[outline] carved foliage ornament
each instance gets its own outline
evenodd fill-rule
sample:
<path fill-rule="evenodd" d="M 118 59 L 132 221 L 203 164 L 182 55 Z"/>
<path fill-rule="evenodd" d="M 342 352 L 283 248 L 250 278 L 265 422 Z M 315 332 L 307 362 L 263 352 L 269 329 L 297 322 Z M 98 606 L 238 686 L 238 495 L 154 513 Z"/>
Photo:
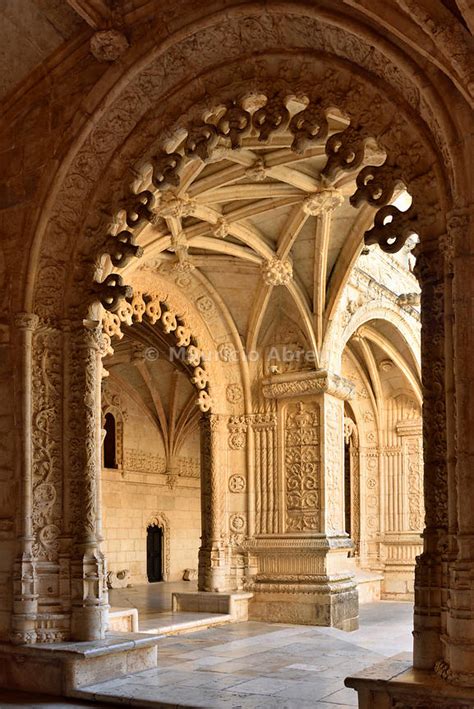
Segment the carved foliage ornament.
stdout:
<path fill-rule="evenodd" d="M 320 530 L 320 411 L 319 404 L 298 402 L 288 405 L 285 422 L 285 455 L 286 521 L 287 532 Z"/>

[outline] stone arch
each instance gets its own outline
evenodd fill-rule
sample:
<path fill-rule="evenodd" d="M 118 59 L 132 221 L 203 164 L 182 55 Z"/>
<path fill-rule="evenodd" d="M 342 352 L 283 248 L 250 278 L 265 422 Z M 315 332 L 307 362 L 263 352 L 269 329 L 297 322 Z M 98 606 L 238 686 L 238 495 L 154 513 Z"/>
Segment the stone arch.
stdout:
<path fill-rule="evenodd" d="M 124 447 L 123 443 L 124 431 L 124 423 L 127 419 L 127 413 L 124 409 L 122 401 L 119 393 L 113 391 L 113 387 L 107 385 L 103 388 L 101 404 L 102 422 L 102 429 L 104 429 L 105 418 L 108 413 L 113 414 L 115 421 L 115 426 L 116 448 L 115 452 L 117 469 L 123 472 L 124 458 Z M 105 442 L 103 436 L 102 444 Z"/>
<path fill-rule="evenodd" d="M 329 362 L 328 367 L 338 369 L 344 347 L 359 328 L 373 320 L 379 320 L 389 322 L 400 334 L 406 343 L 415 361 L 420 362 L 420 340 L 417 332 L 418 326 L 405 315 L 402 309 L 388 302 L 381 305 L 375 301 L 367 303 L 358 309 L 345 327 L 341 330 L 335 319 L 324 345 L 324 358 Z"/>
<path fill-rule="evenodd" d="M 163 513 L 157 513 L 148 518 L 145 525 L 145 531 L 151 526 L 157 526 L 162 528 L 164 533 L 164 550 L 163 573 L 163 581 L 168 581 L 170 574 L 170 569 L 171 559 L 170 548 L 171 526 L 168 517 Z"/>
<path fill-rule="evenodd" d="M 310 86 L 323 86 L 330 99 L 355 120 L 343 141 L 359 143 L 369 133 L 389 145 L 403 146 L 402 164 L 398 166 L 396 153 L 390 166 L 409 172 L 415 163 L 427 171 L 410 175 L 413 192 L 426 196 L 426 183 L 433 179 L 439 189 L 429 191 L 442 206 L 439 223 L 422 234 L 423 242 L 443 231 L 452 192 L 460 187 L 464 170 L 452 167 L 455 162 L 451 145 L 457 143 L 458 133 L 433 81 L 388 40 L 377 40 L 367 25 L 355 32 L 357 22 L 345 23 L 338 13 L 309 9 L 299 10 L 296 3 L 279 4 L 277 12 L 267 9 L 264 18 L 257 18 L 262 5 L 254 2 L 246 7 L 251 17 L 239 32 L 240 8 L 212 14 L 196 26 L 199 42 L 189 27 L 144 58 L 151 45 L 146 43 L 130 55 L 136 64 L 114 68 L 88 99 L 90 109 L 78 114 L 78 122 L 88 115 L 79 137 L 65 146 L 61 167 L 50 190 L 36 231 L 37 241 L 33 250 L 25 309 L 39 313 L 43 327 L 58 318 L 83 319 L 81 308 L 96 267 L 91 263 L 110 236 L 107 225 L 127 189 L 123 189 L 137 160 L 151 156 L 159 135 L 171 141 L 180 114 L 187 114 L 185 123 L 201 120 L 200 112 L 208 107 L 202 97 L 212 91 L 220 101 L 231 100 L 242 87 L 252 84 L 255 92 L 266 91 L 279 75 L 282 89 L 301 92 L 300 77 Z M 99 383 L 97 357 L 105 346 L 95 331 L 72 335 L 77 366 L 73 371 L 73 402 L 86 401 L 84 419 L 77 423 L 73 453 L 80 453 L 72 469 L 72 492 L 86 512 L 80 533 L 89 540 L 93 537 L 96 492 L 93 473 L 97 463 L 94 438 L 97 421 L 90 405 Z M 362 112 L 364 105 L 381 106 L 372 100 L 377 93 L 384 108 L 394 106 L 384 99 L 391 92 L 399 96 L 403 116 L 390 131 L 381 119 L 394 111 L 376 110 L 377 119 Z M 285 47 L 293 51 L 304 41 L 309 47 L 295 55 L 274 52 L 280 44 L 282 18 L 288 38 Z M 340 96 L 331 95 L 326 69 L 333 67 L 331 80 Z M 409 131 L 420 123 L 420 147 Z M 186 68 L 192 67 L 194 81 L 183 81 Z M 76 274 L 68 280 L 69 263 L 77 267 Z M 214 34 L 212 49 L 206 42 L 210 28 Z M 352 83 L 348 65 L 361 84 Z M 215 69 L 224 57 L 228 64 L 221 70 Z M 93 637 L 91 627 L 85 623 L 85 635 Z M 368 79 L 376 85 L 372 93 L 366 86 Z M 177 67 L 171 77 L 165 69 L 171 66 Z M 111 179 L 102 179 L 108 167 Z M 258 62 L 253 55 L 257 45 L 259 50 Z M 432 206 L 421 199 L 422 209 Z M 62 345 L 57 346 L 52 356 L 57 356 Z M 440 165 L 444 155 L 447 171 Z M 175 87 L 187 84 L 182 93 Z M 68 293 L 63 308 L 62 293 Z M 436 314 L 442 316 L 442 301 Z M 326 71 L 317 73 L 316 64 Z"/>
<path fill-rule="evenodd" d="M 153 57 L 146 63 L 144 59 L 135 66 L 127 67 L 128 75 L 123 75 L 112 91 L 108 95 L 105 104 L 110 111 L 103 111 L 104 104 L 100 107 L 104 117 L 93 126 L 92 122 L 84 127 L 83 133 L 72 148 L 65 165 L 70 172 L 71 179 L 74 174 L 74 200 L 77 205 L 79 201 L 87 202 L 79 196 L 80 187 L 86 191 L 90 190 L 92 175 L 101 169 L 99 164 L 95 164 L 92 169 L 93 154 L 98 140 L 101 148 L 97 152 L 99 163 L 111 154 L 118 140 L 123 140 L 123 135 L 131 135 L 131 124 L 136 125 L 141 121 L 140 128 L 144 134 L 145 114 L 153 100 L 159 103 L 160 99 L 157 94 L 158 87 L 162 86 L 164 90 L 170 91 L 162 81 L 158 60 Z M 324 37 L 320 27 L 308 35 L 306 31 L 303 35 L 311 37 L 307 51 L 308 55 L 303 65 L 308 78 L 308 85 L 314 85 L 318 83 L 311 75 L 311 67 L 314 74 L 314 64 L 310 60 L 312 51 L 319 53 L 319 59 L 323 58 L 336 64 L 340 71 L 345 61 L 350 63 L 352 70 L 367 75 L 371 72 L 380 74 L 379 80 L 384 81 L 389 90 L 404 95 L 403 102 L 409 113 L 422 110 L 426 133 L 423 139 L 425 145 L 430 142 L 428 138 L 428 131 L 432 130 L 434 135 L 432 142 L 448 157 L 450 150 L 451 136 L 454 131 L 449 114 L 444 108 L 436 92 L 431 97 L 437 109 L 432 108 L 429 102 L 420 103 L 419 98 L 418 74 L 412 71 L 409 79 L 409 65 L 412 70 L 411 61 L 406 55 L 396 57 L 406 70 L 406 75 L 389 70 L 390 62 L 394 60 L 397 53 L 394 47 L 390 47 L 390 59 L 383 61 L 383 49 L 388 50 L 387 46 L 378 48 L 379 55 L 369 50 L 366 58 L 361 48 L 356 53 L 349 40 L 353 27 L 335 29 L 333 25 L 341 24 L 341 19 L 331 21 L 327 13 L 323 13 L 325 21 L 329 23 L 328 33 Z M 40 286 L 42 298 L 46 297 L 51 307 L 51 290 L 46 281 L 54 275 L 64 273 L 60 263 L 51 258 L 52 254 L 44 253 L 40 267 L 46 280 Z M 226 15 L 226 34 L 230 31 L 229 38 L 232 37 L 232 50 L 227 54 L 229 65 L 226 70 L 237 77 L 236 66 L 230 66 L 233 52 L 245 51 L 245 47 L 238 47 L 237 37 L 239 33 L 234 34 L 229 30 L 235 19 L 230 11 Z M 263 56 L 265 47 L 275 45 L 276 27 L 270 21 L 260 27 L 260 43 Z M 289 36 L 300 26 L 303 18 L 298 15 L 299 9 L 294 6 L 291 14 L 292 5 L 288 3 L 288 14 L 284 16 L 284 21 L 290 31 Z M 179 40 L 175 37 L 176 44 L 169 47 L 169 52 L 188 52 L 192 49 L 183 47 L 189 39 L 181 36 Z M 53 220 L 51 227 L 56 233 L 61 232 L 64 241 L 65 233 L 59 222 L 59 211 L 55 214 L 49 213 Z M 217 12 L 209 23 L 215 32 L 220 32 L 219 23 L 222 19 Z M 86 228 L 90 236 L 98 238 L 97 226 L 90 224 Z M 292 75 L 291 60 L 285 57 L 285 75 Z M 210 57 L 201 56 L 196 67 L 196 73 L 206 61 L 212 63 Z M 213 86 L 226 83 L 224 77 L 213 76 Z M 128 145 L 124 153 L 136 155 L 143 151 L 139 149 L 132 150 L 132 145 Z M 127 81 L 134 79 L 135 92 L 126 91 Z M 189 100 L 184 102 L 180 96 L 179 111 L 183 115 L 183 106 L 189 105 Z M 64 209 L 65 205 L 63 201 L 62 218 L 68 211 L 68 219 L 72 217 L 70 209 Z M 256 12 L 256 7 L 248 5 L 248 11 L 251 16 Z M 163 116 L 157 117 L 163 135 Z M 189 93 L 196 95 L 196 87 L 189 85 Z M 169 92 L 167 107 L 171 110 L 172 98 Z M 118 182 L 114 179 L 109 196 L 114 191 Z M 71 184 L 65 178 L 63 185 L 69 190 Z M 42 225 L 46 226 L 49 218 L 45 213 Z M 38 263 L 39 243 L 35 255 L 34 262 Z M 44 310 L 45 304 L 37 300 L 38 307 Z M 317 13 L 311 13 L 312 21 L 316 22 Z M 363 104 L 364 98 L 359 94 L 358 98 L 359 104 Z M 301 63 L 299 69 L 294 76 L 301 76 Z M 438 122 L 433 119 L 433 112 L 437 113 Z M 42 226 L 38 232 L 38 239 L 41 238 Z M 167 129 L 165 134 L 169 137 L 172 131 Z M 245 66 L 245 70 L 248 76 L 252 75 Z M 199 109 L 194 108 L 194 114 L 199 114 Z M 88 172 L 84 175 L 84 169 L 87 165 Z M 129 110 L 124 114 L 125 104 Z M 83 214 L 83 210 L 79 209 L 78 215 Z M 363 34 L 367 34 L 367 28 L 365 28 Z M 181 67 L 181 61 L 175 64 Z M 447 164 L 453 164 L 451 158 Z M 55 189 L 61 187 L 58 182 Z M 59 198 L 68 198 L 66 194 Z M 160 81 L 155 80 L 160 74 Z M 193 61 L 188 64 L 193 67 Z M 398 81 L 393 81 L 396 75 Z M 413 84 L 413 77 L 417 78 Z M 408 154 L 411 149 L 407 147 Z"/>

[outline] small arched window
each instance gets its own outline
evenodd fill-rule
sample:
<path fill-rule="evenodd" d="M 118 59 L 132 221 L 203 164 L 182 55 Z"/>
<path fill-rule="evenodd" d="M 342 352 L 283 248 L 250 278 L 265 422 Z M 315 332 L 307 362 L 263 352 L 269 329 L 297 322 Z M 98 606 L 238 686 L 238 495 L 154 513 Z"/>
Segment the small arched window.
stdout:
<path fill-rule="evenodd" d="M 115 469 L 117 468 L 116 451 L 116 423 L 114 415 L 110 412 L 105 415 L 105 424 L 104 422 L 105 436 L 103 446 L 103 459 L 104 467 Z"/>

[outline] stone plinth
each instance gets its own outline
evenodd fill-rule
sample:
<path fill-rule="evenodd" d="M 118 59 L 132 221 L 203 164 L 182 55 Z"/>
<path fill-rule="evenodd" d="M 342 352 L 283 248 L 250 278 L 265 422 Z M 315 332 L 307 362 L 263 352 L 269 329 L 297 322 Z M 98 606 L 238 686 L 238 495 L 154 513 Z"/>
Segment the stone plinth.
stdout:
<path fill-rule="evenodd" d="M 179 611 L 217 613 L 229 615 L 232 622 L 248 620 L 249 616 L 248 606 L 253 594 L 248 592 L 225 593 L 211 592 L 201 592 L 174 592 L 172 595 L 172 610 L 175 612 Z"/>
<path fill-rule="evenodd" d="M 122 633 L 115 635 L 109 635 L 103 640 L 87 642 L 62 642 L 58 643 L 15 646 L 5 643 L 0 645 L 0 686 L 26 691 L 69 696 L 77 689 L 82 686 L 120 677 L 129 674 L 155 668 L 157 664 L 157 642 L 161 636 L 132 633 Z"/>
<path fill-rule="evenodd" d="M 404 709 L 410 709 L 418 707 L 428 707 L 432 709 L 471 709 L 474 705 L 474 689 L 456 686 L 449 684 L 440 677 L 432 672 L 412 669 L 411 653 L 403 653 L 373 666 L 355 676 L 346 678 L 345 685 L 358 691 L 359 709 L 390 709 L 395 706 Z"/>
<path fill-rule="evenodd" d="M 251 545 L 251 552 L 258 560 L 258 573 L 247 586 L 254 594 L 249 611 L 251 620 L 336 627 L 348 631 L 357 630 L 359 612 L 358 593 L 353 571 L 348 567 L 347 552 L 352 546 L 348 537 L 330 538 L 320 535 L 283 535 L 279 537 L 258 538 Z"/>

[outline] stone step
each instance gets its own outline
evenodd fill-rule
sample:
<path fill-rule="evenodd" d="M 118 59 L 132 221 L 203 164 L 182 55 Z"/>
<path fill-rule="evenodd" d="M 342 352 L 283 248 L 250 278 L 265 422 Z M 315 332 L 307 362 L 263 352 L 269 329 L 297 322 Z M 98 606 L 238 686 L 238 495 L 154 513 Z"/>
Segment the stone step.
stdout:
<path fill-rule="evenodd" d="M 233 622 L 233 618 L 231 614 L 180 612 L 170 612 L 161 614 L 152 618 L 142 618 L 140 621 L 140 632 L 145 633 L 158 634 L 162 636 L 174 635 L 202 630 L 208 628 Z"/>

